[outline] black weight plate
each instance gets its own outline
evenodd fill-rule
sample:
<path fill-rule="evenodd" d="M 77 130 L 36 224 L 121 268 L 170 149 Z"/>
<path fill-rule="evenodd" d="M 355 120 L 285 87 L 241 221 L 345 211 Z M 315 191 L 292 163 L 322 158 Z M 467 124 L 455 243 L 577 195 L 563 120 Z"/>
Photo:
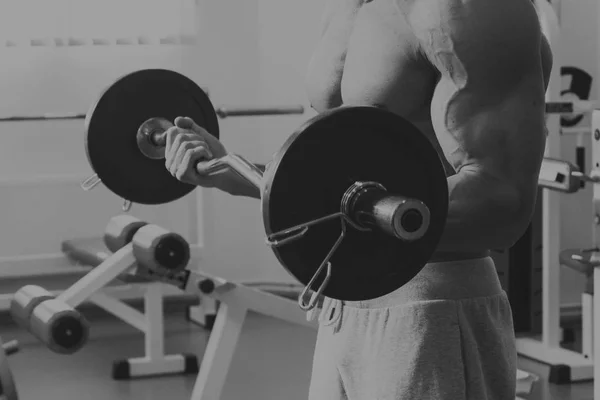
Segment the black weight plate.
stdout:
<path fill-rule="evenodd" d="M 346 237 L 331 259 L 332 276 L 324 292 L 327 297 L 351 301 L 357 301 L 376 298 L 392 292 L 413 278 L 429 260 L 439 242 L 446 220 L 448 204 L 448 191 L 446 177 L 441 159 L 430 142 L 414 125 L 397 115 L 375 107 L 342 107 L 312 118 L 291 136 L 270 164 L 264 176 L 262 203 L 263 221 L 267 235 L 340 211 L 340 203 L 344 193 L 355 181 L 374 181 L 382 184 L 391 195 L 401 195 L 421 200 L 429 207 L 431 214 L 430 228 L 423 238 L 409 244 L 379 231 L 363 232 L 348 226 Z M 273 249 L 284 268 L 303 284 L 307 285 L 341 233 L 341 221 L 337 219 L 310 228 L 303 238 Z"/>
<path fill-rule="evenodd" d="M 92 168 L 107 188 L 118 196 L 135 203 L 146 204 L 163 204 L 179 199 L 193 190 L 195 186 L 182 183 L 171 176 L 165 167 L 164 160 L 151 159 L 142 154 L 137 145 L 136 134 L 141 124 L 150 118 L 159 117 L 172 121 L 179 116 L 188 116 L 214 136 L 219 137 L 218 120 L 213 106 L 205 92 L 190 79 L 174 71 L 159 69 L 148 69 L 134 72 L 124 76 L 108 87 L 89 111 L 86 118 L 86 138 L 85 143 L 88 160 Z"/>

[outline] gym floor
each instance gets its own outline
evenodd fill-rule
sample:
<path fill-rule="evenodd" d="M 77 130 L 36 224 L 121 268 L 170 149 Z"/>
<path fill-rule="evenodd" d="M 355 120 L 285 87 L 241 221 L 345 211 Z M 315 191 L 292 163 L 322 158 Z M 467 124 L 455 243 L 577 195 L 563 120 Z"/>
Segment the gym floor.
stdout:
<path fill-rule="evenodd" d="M 4 340 L 19 339 L 22 350 L 9 358 L 21 400 L 57 399 L 118 400 L 189 400 L 195 380 L 195 375 L 146 378 L 124 381 L 113 381 L 110 375 L 113 361 L 129 357 L 137 357 L 143 354 L 143 338 L 139 332 L 103 312 L 91 309 L 84 312 L 91 323 L 91 340 L 81 351 L 73 355 L 59 355 L 51 352 L 14 326 L 7 315 L 0 315 L 1 336 Z M 245 323 L 241 340 L 235 353 L 231 370 L 227 378 L 222 400 L 267 400 L 271 399 L 306 400 L 316 331 L 259 315 L 251 313 Z M 186 320 L 184 307 L 170 306 L 165 309 L 168 316 L 166 322 L 166 352 L 171 353 L 194 353 L 201 359 L 209 334 L 206 330 Z M 593 383 L 557 386 L 547 383 L 548 368 L 529 360 L 521 359 L 519 367 L 541 377 L 528 399 L 537 400 L 593 400 Z"/>

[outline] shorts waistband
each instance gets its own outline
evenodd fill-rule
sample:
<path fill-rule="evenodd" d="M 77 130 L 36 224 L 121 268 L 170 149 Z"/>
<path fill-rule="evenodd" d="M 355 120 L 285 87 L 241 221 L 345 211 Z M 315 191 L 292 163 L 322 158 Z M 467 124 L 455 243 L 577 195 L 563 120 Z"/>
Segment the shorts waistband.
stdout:
<path fill-rule="evenodd" d="M 389 307 L 417 301 L 438 300 L 456 300 L 497 295 L 503 292 L 492 257 L 485 257 L 476 259 L 428 263 L 423 268 L 413 279 L 393 292 L 378 298 L 364 301 L 340 301 L 343 306 L 353 308 L 374 308 Z"/>

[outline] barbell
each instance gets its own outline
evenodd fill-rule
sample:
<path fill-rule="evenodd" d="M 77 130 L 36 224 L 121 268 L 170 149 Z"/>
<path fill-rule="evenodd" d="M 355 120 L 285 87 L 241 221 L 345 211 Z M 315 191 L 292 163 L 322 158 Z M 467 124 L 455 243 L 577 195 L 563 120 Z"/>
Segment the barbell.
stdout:
<path fill-rule="evenodd" d="M 260 190 L 264 226 L 268 243 L 285 269 L 306 287 L 300 299 L 301 306 L 307 310 L 315 305 L 316 295 L 307 301 L 309 291 L 344 300 L 364 300 L 382 296 L 402 286 L 416 275 L 434 252 L 443 231 L 448 207 L 448 191 L 445 172 L 439 156 L 429 141 L 414 125 L 393 113 L 371 106 L 345 106 L 321 114 L 309 120 L 293 133 L 277 153 L 264 173 L 242 156 L 231 154 L 208 163 L 210 174 L 229 169 L 238 174 Z M 122 77 L 104 91 L 87 114 L 85 143 L 88 160 L 98 178 L 111 191 L 124 199 L 143 204 L 163 204 L 180 198 L 196 188 L 172 178 L 163 164 L 165 132 L 177 116 L 187 116 L 216 137 L 220 135 L 216 113 L 208 97 L 194 82 L 184 76 L 170 70 L 142 70 Z"/>
<path fill-rule="evenodd" d="M 214 110 L 219 118 L 224 119 L 229 117 L 246 116 L 284 115 L 297 114 L 304 114 L 304 107 L 301 105 L 291 105 L 287 106 L 275 106 L 255 107 L 233 106 L 222 106 Z M 43 121 L 70 120 L 85 120 L 87 114 L 83 113 L 66 112 L 68 113 L 49 113 L 26 115 L 22 115 L 0 116 L 0 122 L 20 122 Z"/>

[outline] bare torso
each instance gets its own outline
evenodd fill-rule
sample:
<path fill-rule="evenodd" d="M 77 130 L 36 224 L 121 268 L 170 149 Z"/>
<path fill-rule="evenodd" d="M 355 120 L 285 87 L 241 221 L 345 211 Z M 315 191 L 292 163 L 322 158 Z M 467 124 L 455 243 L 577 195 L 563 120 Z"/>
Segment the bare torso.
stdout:
<path fill-rule="evenodd" d="M 409 21 L 420 18 L 428 18 L 427 8 L 419 15 L 415 15 L 418 2 L 431 0 L 328 0 L 323 20 L 321 39 L 313 54 L 306 77 L 306 88 L 312 107 L 318 112 L 343 105 L 380 105 L 412 122 L 429 138 L 439 153 L 445 165 L 447 176 L 454 175 L 460 163 L 453 144 L 455 139 L 444 128 L 445 118 L 434 110 L 445 109 L 446 104 L 435 104 L 448 101 L 448 97 L 439 93 L 440 74 L 423 52 L 414 27 Z M 431 260 L 445 260 L 475 258 L 488 254 L 480 252 L 438 252 Z M 473 1 L 494 2 L 497 0 L 469 0 Z M 543 52 L 548 50 L 546 46 L 542 46 Z M 506 0 L 521 2 L 529 0 Z"/>

